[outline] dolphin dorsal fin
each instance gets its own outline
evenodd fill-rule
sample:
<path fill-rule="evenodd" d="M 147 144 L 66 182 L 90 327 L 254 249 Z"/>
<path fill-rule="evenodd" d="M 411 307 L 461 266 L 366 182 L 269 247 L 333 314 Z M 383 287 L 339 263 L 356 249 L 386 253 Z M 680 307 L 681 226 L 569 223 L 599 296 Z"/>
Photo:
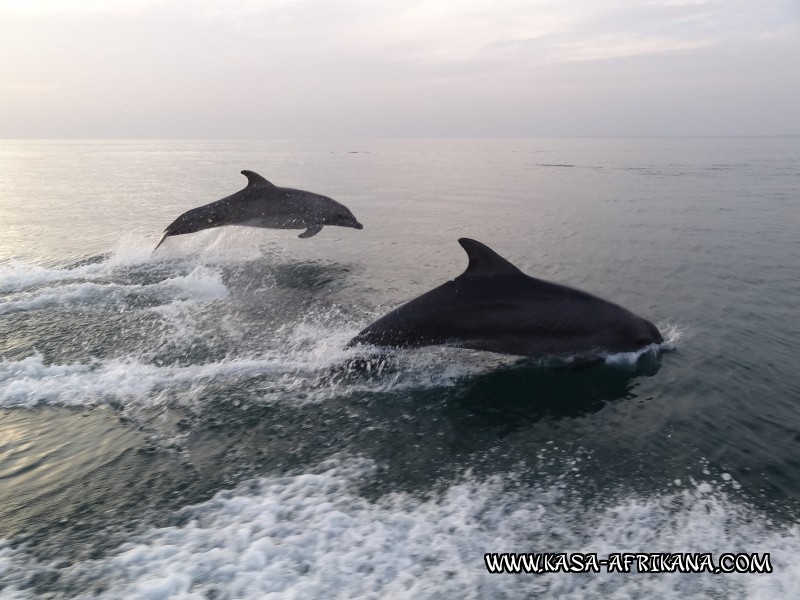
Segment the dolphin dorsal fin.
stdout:
<path fill-rule="evenodd" d="M 464 275 L 489 275 L 500 274 L 523 273 L 519 269 L 485 245 L 477 241 L 467 238 L 461 238 L 457 241 L 463 247 L 467 254 L 469 259 L 469 263 Z"/>
<path fill-rule="evenodd" d="M 244 170 L 240 172 L 247 177 L 248 181 L 248 187 L 275 187 L 273 184 L 260 175 L 252 171 L 248 170 Z"/>

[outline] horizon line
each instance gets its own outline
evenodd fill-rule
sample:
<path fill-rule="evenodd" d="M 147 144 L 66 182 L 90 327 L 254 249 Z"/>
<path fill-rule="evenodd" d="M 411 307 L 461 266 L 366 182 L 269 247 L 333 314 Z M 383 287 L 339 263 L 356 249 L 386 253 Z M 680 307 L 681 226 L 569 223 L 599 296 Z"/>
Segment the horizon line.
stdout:
<path fill-rule="evenodd" d="M 0 141 L 207 141 L 230 142 L 300 140 L 313 141 L 332 140 L 487 140 L 564 139 L 665 139 L 718 138 L 789 138 L 800 137 L 800 133 L 787 133 L 783 134 L 673 134 L 669 135 L 657 134 L 632 135 L 620 134 L 584 135 L 546 135 L 512 136 L 505 135 L 489 136 L 483 135 L 471 136 L 467 135 L 459 136 L 322 136 L 315 137 L 309 136 L 241 137 L 202 137 L 188 136 L 166 137 L 132 137 L 128 136 L 112 137 L 96 137 L 92 136 L 80 137 L 63 136 L 53 137 L 40 136 L 20 137 L 0 137 Z"/>

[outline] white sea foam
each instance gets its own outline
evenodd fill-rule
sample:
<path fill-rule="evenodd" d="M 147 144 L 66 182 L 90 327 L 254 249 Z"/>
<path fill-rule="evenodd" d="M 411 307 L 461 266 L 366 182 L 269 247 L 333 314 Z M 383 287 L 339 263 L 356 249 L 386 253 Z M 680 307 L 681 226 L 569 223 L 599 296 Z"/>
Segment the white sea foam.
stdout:
<path fill-rule="evenodd" d="M 47 364 L 39 353 L 18 361 L 0 360 L 0 407 L 32 407 L 40 405 L 83 406 L 111 403 L 128 408 L 150 408 L 176 402 L 185 406 L 195 406 L 208 384 L 238 386 L 247 379 L 267 375 L 271 377 L 269 386 L 253 385 L 250 396 L 252 402 L 299 402 L 297 395 L 285 393 L 302 388 L 304 402 L 320 402 L 348 391 L 395 391 L 424 387 L 453 385 L 457 378 L 476 372 L 465 365 L 444 363 L 442 368 L 422 365 L 417 368 L 404 364 L 402 369 L 387 377 L 374 379 L 355 377 L 347 381 L 330 376 L 331 369 L 342 368 L 349 353 L 328 339 L 320 338 L 312 348 L 304 350 L 271 351 L 259 355 L 231 358 L 216 362 L 183 366 L 157 365 L 130 357 L 118 359 L 67 364 Z M 414 356 L 418 361 L 425 356 Z"/>
<path fill-rule="evenodd" d="M 117 283 L 114 276 L 121 265 L 138 261 L 140 256 L 126 245 L 104 262 L 70 269 L 52 270 L 25 265 L 5 280 L 14 289 L 0 301 L 0 314 L 57 307 L 113 305 L 144 297 L 159 304 L 146 309 L 158 314 L 166 327 L 160 339 L 154 339 L 122 358 L 97 360 L 87 356 L 77 363 L 49 364 L 38 353 L 18 361 L 0 360 L 0 406 L 32 407 L 39 404 L 90 405 L 107 402 L 129 406 L 153 406 L 165 401 L 194 404 L 212 379 L 256 377 L 267 373 L 272 379 L 267 391 L 254 388 L 251 397 L 254 402 L 283 402 L 282 392 L 303 389 L 304 402 L 322 401 L 345 391 L 388 391 L 453 385 L 462 379 L 515 363 L 519 358 L 441 347 L 392 352 L 389 370 L 377 361 L 380 378 L 367 368 L 364 374 L 350 373 L 353 377 L 329 377 L 329 370 L 344 369 L 348 360 L 364 354 L 365 349 L 345 349 L 346 344 L 359 328 L 346 313 L 336 307 L 306 314 L 301 321 L 289 322 L 272 331 L 265 331 L 264 344 L 244 350 L 239 349 L 245 333 L 239 323 L 232 323 L 230 310 L 214 315 L 213 321 L 205 321 L 198 309 L 204 304 L 229 297 L 220 266 L 199 265 L 173 276 L 151 283 Z M 236 352 L 232 356 L 206 364 L 171 366 L 160 349 L 176 345 L 175 360 L 199 338 L 213 339 L 220 334 Z M 640 352 L 609 357 L 606 363 L 632 369 L 648 348 Z M 288 401 L 298 402 L 298 394 L 292 394 Z"/>
<path fill-rule="evenodd" d="M 6 540 L 0 538 L 0 597 L 3 600 L 20 600 L 32 597 L 19 589 L 22 577 L 25 573 L 20 573 L 20 566 L 15 564 L 18 554 L 11 549 Z M 25 565 L 24 570 L 31 571 L 37 568 L 29 563 Z"/>
<path fill-rule="evenodd" d="M 171 290 L 175 293 L 174 297 L 180 299 L 205 300 L 223 298 L 228 295 L 228 291 L 222 280 L 221 275 L 218 270 L 203 266 L 198 266 L 186 275 L 169 278 L 154 285 Z"/>
<path fill-rule="evenodd" d="M 72 268 L 49 268 L 13 259 L 0 265 L 0 292 L 15 291 L 42 284 L 77 279 L 90 278 L 103 272 L 106 267 L 103 263 L 86 264 Z"/>
<path fill-rule="evenodd" d="M 605 364 L 612 367 L 627 370 L 635 370 L 642 366 L 642 361 L 649 359 L 657 360 L 660 353 L 674 351 L 678 340 L 683 336 L 684 330 L 681 326 L 674 324 L 662 324 L 658 328 L 662 335 L 664 341 L 659 344 L 652 344 L 633 352 L 625 352 L 609 354 L 604 357 Z"/>
<path fill-rule="evenodd" d="M 119 302 L 130 296 L 158 293 L 164 293 L 177 300 L 188 300 L 203 301 L 224 298 L 228 292 L 218 272 L 203 266 L 198 266 L 186 275 L 168 278 L 153 284 L 121 284 L 110 282 L 86 282 L 39 288 L 33 291 L 22 291 L 8 296 L 6 300 L 0 303 L 0 315 L 16 312 L 63 306 Z"/>
<path fill-rule="evenodd" d="M 464 380 L 496 369 L 513 367 L 520 358 L 446 347 L 434 347 L 393 352 L 390 356 L 364 354 L 364 348 L 344 348 L 357 329 L 333 310 L 309 316 L 303 322 L 286 324 L 270 334 L 269 347 L 250 352 L 241 352 L 213 362 L 184 365 L 171 364 L 156 356 L 150 347 L 124 357 L 63 364 L 50 364 L 38 353 L 21 360 L 0 360 L 0 407 L 31 407 L 43 404 L 72 406 L 108 403 L 133 408 L 151 408 L 167 402 L 194 407 L 209 385 L 251 386 L 249 397 L 252 402 L 321 402 L 345 393 L 364 392 L 400 392 L 404 390 L 453 386 Z M 197 317 L 194 301 L 177 301 L 151 309 L 162 315 L 171 326 L 166 339 L 188 343 L 201 334 L 194 326 Z M 213 276 L 190 276 L 181 281 L 195 298 L 215 298 L 226 293 L 225 286 Z M 606 363 L 627 368 L 634 366 L 648 349 L 641 352 L 609 356 Z M 269 385 L 247 383 L 248 378 L 269 377 Z M 350 359 L 362 359 L 362 368 L 351 368 Z M 286 393 L 300 390 L 303 394 Z"/>
<path fill-rule="evenodd" d="M 118 241 L 116 246 L 111 252 L 105 261 L 105 266 L 109 269 L 113 269 L 153 262 L 163 257 L 157 254 L 154 255 L 153 250 L 157 237 L 152 239 L 145 238 L 142 233 L 132 232 L 122 235 Z"/>
<path fill-rule="evenodd" d="M 140 236 L 126 235 L 119 241 L 117 246 L 111 253 L 99 260 L 68 267 L 48 267 L 16 259 L 11 259 L 0 263 L 0 292 L 18 291 L 44 284 L 76 280 L 93 280 L 105 277 L 119 269 L 151 262 L 151 250 Z"/>
<path fill-rule="evenodd" d="M 686 326 L 675 323 L 663 323 L 658 327 L 662 334 L 664 341 L 660 346 L 661 349 L 666 350 L 673 350 L 678 341 L 686 335 Z"/>
<path fill-rule="evenodd" d="M 0 303 L 0 315 L 5 314 L 40 309 L 49 307 L 78 304 L 89 302 L 102 295 L 108 298 L 119 298 L 121 294 L 140 286 L 126 286 L 114 284 L 101 285 L 94 283 L 87 282 L 85 283 L 64 285 L 59 287 L 53 287 L 41 288 L 32 293 L 28 292 L 16 294 L 14 298 Z"/>
<path fill-rule="evenodd" d="M 19 361 L 0 361 L 0 407 L 31 407 L 39 404 L 76 405 L 92 405 L 111 400 L 142 407 L 159 405 L 162 400 L 155 392 L 168 388 L 184 391 L 188 403 L 211 380 L 227 377 L 251 376 L 297 365 L 277 362 L 268 358 L 235 359 L 219 362 L 186 366 L 161 366 L 139 362 L 133 359 L 121 359 L 62 365 L 45 364 L 41 355 L 36 354 Z"/>
<path fill-rule="evenodd" d="M 800 586 L 800 531 L 797 526 L 779 528 L 757 511 L 738 501 L 727 484 L 693 483 L 685 489 L 647 496 L 603 501 L 587 507 L 570 495 L 563 478 L 527 489 L 499 476 L 481 480 L 468 477 L 426 500 L 408 493 L 390 493 L 372 502 L 355 493 L 353 485 L 373 477 L 374 465 L 366 460 L 329 461 L 318 473 L 257 479 L 216 495 L 212 500 L 183 510 L 186 525 L 153 529 L 134 538 L 108 559 L 79 563 L 63 571 L 66 580 L 101 582 L 107 587 L 101 598 L 292 598 L 459 598 L 649 598 L 680 599 L 698 597 L 765 599 L 793 597 Z M 750 575 L 599 573 L 573 574 L 488 574 L 483 559 L 485 552 L 597 552 L 601 557 L 612 552 L 690 552 L 770 552 L 773 574 Z M 20 573 L 41 568 L 20 552 L 5 556 L 7 574 L 12 567 Z"/>
<path fill-rule="evenodd" d="M 191 235 L 172 236 L 166 239 L 157 252 L 152 253 L 152 249 L 156 242 L 156 237 L 152 241 L 152 245 L 147 246 L 146 253 L 139 251 L 140 242 L 133 243 L 128 246 L 122 245 L 112 254 L 112 260 L 161 261 L 188 258 L 201 259 L 207 263 L 221 264 L 263 258 L 263 247 L 268 245 L 270 253 L 281 252 L 279 245 L 270 242 L 263 236 L 263 231 L 256 228 L 240 227 L 235 226 L 205 230 Z"/>

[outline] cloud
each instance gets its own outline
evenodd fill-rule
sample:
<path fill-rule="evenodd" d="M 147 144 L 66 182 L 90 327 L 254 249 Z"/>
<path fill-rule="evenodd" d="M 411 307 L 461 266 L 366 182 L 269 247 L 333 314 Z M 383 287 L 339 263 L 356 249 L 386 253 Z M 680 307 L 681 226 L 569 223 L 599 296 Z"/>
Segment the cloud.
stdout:
<path fill-rule="evenodd" d="M 0 5 L 0 15 L 24 15 L 37 16 L 57 14 L 86 14 L 109 13 L 128 13 L 141 10 L 154 5 L 165 2 L 162 0 L 34 0 L 4 0 Z"/>
<path fill-rule="evenodd" d="M 626 36 L 610 35 L 595 38 L 591 40 L 591 44 L 570 42 L 561 44 L 555 48 L 553 54 L 559 56 L 558 60 L 569 61 L 586 61 L 636 57 L 647 55 L 696 50 L 714 45 L 714 40 L 710 39 L 694 40 L 686 40 L 671 38 L 645 37 L 632 35 Z"/>
<path fill-rule="evenodd" d="M 650 103 L 660 116 L 647 122 L 665 122 L 666 101 L 652 96 L 649 89 L 670 89 L 685 97 L 715 81 L 720 98 L 730 97 L 733 88 L 757 79 L 765 94 L 789 100 L 800 95 L 796 70 L 800 12 L 791 0 L 409 0 L 395 2 L 366 0 L 48 0 L 35 2 L 0 2 L 0 53 L 8 59 L 0 67 L 3 94 L 0 98 L 0 136 L 23 131 L 35 122 L 37 131 L 55 124 L 75 130 L 85 127 L 126 135 L 261 135 L 348 131 L 417 135 L 435 123 L 451 123 L 450 133 L 462 118 L 465 136 L 481 122 L 480 131 L 492 131 L 491 122 L 524 120 L 527 112 L 552 115 L 547 123 L 564 124 L 563 134 L 575 135 L 571 120 L 553 112 L 582 95 L 612 112 L 637 101 Z M 38 91 L 36 102 L 24 103 L 21 97 Z M 741 122 L 757 122 L 741 112 Z M 624 88 L 626 97 L 614 102 Z M 37 82 L 59 82 L 59 87 Z"/>
<path fill-rule="evenodd" d="M 7 83 L 0 83 L 0 91 L 14 93 L 43 93 L 52 92 L 62 87 L 61 85 L 57 84 L 18 82 L 11 82 Z"/>

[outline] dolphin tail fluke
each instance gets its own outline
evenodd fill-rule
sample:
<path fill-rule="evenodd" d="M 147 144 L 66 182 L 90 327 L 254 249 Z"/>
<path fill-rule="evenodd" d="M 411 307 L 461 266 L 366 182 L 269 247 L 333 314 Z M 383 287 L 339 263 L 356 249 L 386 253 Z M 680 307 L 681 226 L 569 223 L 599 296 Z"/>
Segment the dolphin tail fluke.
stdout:
<path fill-rule="evenodd" d="M 166 230 L 156 245 L 153 249 L 151 253 L 154 253 L 169 235 L 169 234 Z"/>

